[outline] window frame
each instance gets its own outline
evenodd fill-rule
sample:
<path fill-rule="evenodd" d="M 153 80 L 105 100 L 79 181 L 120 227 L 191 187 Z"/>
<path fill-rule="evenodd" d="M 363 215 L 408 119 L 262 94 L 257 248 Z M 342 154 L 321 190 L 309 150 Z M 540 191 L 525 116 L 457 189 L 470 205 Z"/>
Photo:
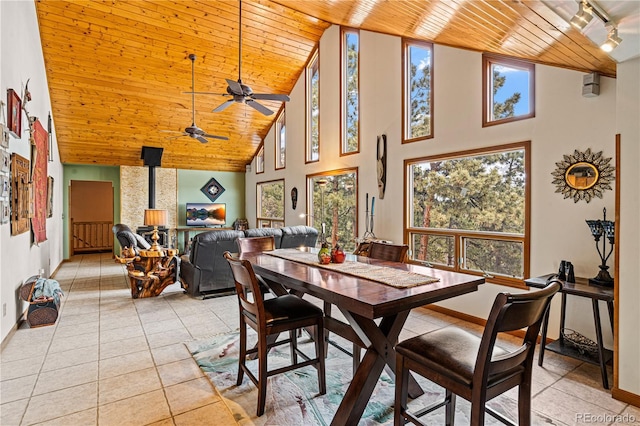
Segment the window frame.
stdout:
<path fill-rule="evenodd" d="M 280 170 L 286 168 L 286 122 L 285 109 L 283 105 L 275 121 L 276 126 L 275 130 L 275 145 L 274 143 L 275 156 L 274 160 L 275 164 L 275 170 Z M 282 133 L 284 130 L 284 139 Z"/>
<path fill-rule="evenodd" d="M 482 59 L 482 128 L 486 127 L 523 120 L 535 117 L 535 64 L 527 61 L 491 54 L 483 54 Z M 499 119 L 491 119 L 493 112 L 493 81 L 493 74 L 490 69 L 495 65 L 501 65 L 506 67 L 524 70 L 529 72 L 529 113 L 521 115 Z"/>
<path fill-rule="evenodd" d="M 285 179 L 275 179 L 266 181 L 256 182 L 256 227 L 260 228 L 269 227 L 281 227 L 285 226 L 286 204 L 286 192 Z M 262 216 L 262 197 L 261 199 L 263 185 L 273 184 L 278 182 L 282 182 L 283 191 L 282 206 L 283 218 L 275 217 L 268 217 Z"/>
<path fill-rule="evenodd" d="M 258 148 L 258 149 L 255 156 L 256 160 L 256 174 L 259 174 L 264 173 L 264 142 L 262 142 Z"/>
<path fill-rule="evenodd" d="M 340 105 L 341 111 L 340 115 L 341 119 L 340 126 L 341 131 L 340 150 L 340 156 L 344 156 L 356 154 L 360 152 L 360 140 L 361 136 L 360 127 L 360 114 L 361 110 L 360 101 L 360 33 L 358 29 L 345 27 L 341 27 L 340 50 L 341 65 L 340 76 Z M 347 125 L 349 124 L 347 102 L 347 88 L 349 80 L 347 62 L 348 64 L 347 56 L 348 52 L 347 45 L 347 35 L 356 35 L 358 39 L 357 42 L 357 56 L 356 71 L 357 85 L 356 94 L 357 98 L 356 111 L 357 115 L 356 122 L 357 127 L 356 144 L 355 150 L 347 151 L 348 146 Z"/>
<path fill-rule="evenodd" d="M 402 68 L 401 72 L 402 76 L 402 85 L 401 89 L 402 95 L 402 103 L 401 107 L 402 115 L 402 144 L 416 142 L 434 138 L 435 131 L 434 96 L 434 47 L 433 43 L 414 39 L 402 38 L 402 45 L 401 60 Z M 409 75 L 410 71 L 408 54 L 412 46 L 421 47 L 430 51 L 430 91 L 429 95 L 430 115 L 430 130 L 428 135 L 417 137 L 409 137 L 410 126 L 408 122 L 410 116 L 408 106 L 410 99 L 407 95 L 409 93 L 408 86 L 410 83 Z"/>
<path fill-rule="evenodd" d="M 319 49 L 317 47 L 310 56 L 307 66 L 305 68 L 305 76 L 306 90 L 305 97 L 306 101 L 305 116 L 305 125 L 306 129 L 305 144 L 305 164 L 312 163 L 320 161 L 320 147 L 321 143 L 320 138 L 320 75 Z M 312 113 L 312 84 L 313 70 L 315 69 L 318 75 L 317 86 L 318 86 L 317 93 L 318 91 L 317 104 L 318 111 L 317 128 L 317 158 L 313 158 L 312 136 Z"/>
<path fill-rule="evenodd" d="M 409 263 L 422 264 L 430 267 L 473 275 L 484 276 L 487 282 L 518 288 L 529 288 L 524 284 L 524 279 L 528 278 L 530 273 L 531 200 L 531 141 L 519 142 L 476 149 L 409 159 L 404 159 L 404 209 L 403 220 L 404 242 L 410 246 Z M 493 154 L 524 149 L 524 167 L 525 171 L 524 182 L 525 187 L 524 202 L 524 234 L 504 233 L 455 229 L 413 227 L 410 216 L 412 212 L 410 205 L 413 201 L 413 193 L 409 194 L 409 190 L 413 188 L 410 171 L 413 164 Z M 461 264 L 467 260 L 460 261 L 463 254 L 464 239 L 488 239 L 512 242 L 521 242 L 523 249 L 523 279 L 494 274 L 490 272 L 487 274 L 462 267 Z M 450 266 L 442 264 L 430 263 L 426 261 L 417 261 L 413 259 L 413 235 L 426 235 L 451 236 L 454 240 L 454 265 Z"/>
<path fill-rule="evenodd" d="M 313 191 L 313 185 L 316 179 L 325 176 L 333 176 L 354 173 L 355 175 L 354 202 L 354 237 L 358 238 L 358 214 L 359 206 L 358 202 L 359 180 L 359 167 L 349 167 L 345 168 L 309 174 L 306 175 L 306 180 L 305 184 L 306 188 L 306 224 L 309 226 L 314 226 L 314 219 L 318 219 L 321 224 L 324 218 L 316 218 L 314 214 Z M 344 249 L 345 245 L 345 241 L 339 241 L 339 243 Z M 319 238 L 318 242 L 320 243 L 321 227 L 318 227 L 319 234 Z"/>

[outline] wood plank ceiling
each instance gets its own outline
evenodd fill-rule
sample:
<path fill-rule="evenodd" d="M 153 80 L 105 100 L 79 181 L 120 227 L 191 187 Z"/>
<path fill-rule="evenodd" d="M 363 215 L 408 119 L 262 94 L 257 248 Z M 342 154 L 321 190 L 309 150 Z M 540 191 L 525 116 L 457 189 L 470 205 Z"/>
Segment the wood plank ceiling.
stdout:
<path fill-rule="evenodd" d="M 141 146 L 164 147 L 162 167 L 225 171 L 244 171 L 277 115 L 265 116 L 243 104 L 233 104 L 223 112 L 213 113 L 213 109 L 226 100 L 226 78 L 238 80 L 238 2 L 234 0 L 197 1 L 177 0 L 121 0 L 117 1 L 57 0 L 37 0 L 36 5 L 61 162 L 70 164 L 141 165 Z M 245 0 L 242 4 L 242 80 L 257 93 L 290 93 L 324 30 L 332 24 L 336 24 L 431 41 L 441 44 L 501 54 L 583 71 L 596 71 L 615 77 L 615 62 L 538 0 L 467 1 L 463 0 L 420 1 L 356 0 Z M 229 137 L 229 141 L 210 139 L 206 145 L 188 137 L 169 138 L 163 130 L 181 131 L 192 123 L 191 96 L 191 71 L 190 53 L 195 53 L 195 90 L 216 95 L 195 95 L 196 124 L 208 133 Z M 281 107 L 281 102 L 260 101 L 275 112 Z"/>

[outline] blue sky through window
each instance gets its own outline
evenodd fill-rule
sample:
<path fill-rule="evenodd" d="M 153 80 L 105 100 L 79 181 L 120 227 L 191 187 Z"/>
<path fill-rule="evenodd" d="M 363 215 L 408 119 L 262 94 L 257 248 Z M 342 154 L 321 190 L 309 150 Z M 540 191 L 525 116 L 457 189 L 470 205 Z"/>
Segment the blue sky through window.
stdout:
<path fill-rule="evenodd" d="M 494 96 L 494 102 L 502 102 L 513 95 L 514 93 L 519 92 L 521 95 L 519 102 L 515 105 L 514 112 L 515 116 L 530 114 L 529 105 L 529 82 L 530 74 L 528 70 L 519 69 L 500 65 L 497 65 L 493 67 L 502 75 L 506 77 L 505 83 Z"/>

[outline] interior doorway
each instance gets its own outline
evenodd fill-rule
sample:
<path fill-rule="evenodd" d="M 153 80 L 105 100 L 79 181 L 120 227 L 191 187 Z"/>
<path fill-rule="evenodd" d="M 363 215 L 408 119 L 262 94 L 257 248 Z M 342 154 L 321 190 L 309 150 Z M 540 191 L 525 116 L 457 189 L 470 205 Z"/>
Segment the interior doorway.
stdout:
<path fill-rule="evenodd" d="M 71 180 L 69 192 L 70 255 L 81 253 L 109 252 L 113 251 L 113 234 L 112 230 L 114 217 L 114 191 L 112 181 L 91 181 Z"/>

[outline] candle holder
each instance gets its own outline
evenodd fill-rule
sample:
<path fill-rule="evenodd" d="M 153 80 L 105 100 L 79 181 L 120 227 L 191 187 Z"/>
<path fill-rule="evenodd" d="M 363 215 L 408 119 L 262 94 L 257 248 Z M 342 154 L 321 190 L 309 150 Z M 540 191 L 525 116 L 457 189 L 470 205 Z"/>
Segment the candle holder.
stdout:
<path fill-rule="evenodd" d="M 595 240 L 597 250 L 601 259 L 600 270 L 597 276 L 589 279 L 589 283 L 613 288 L 614 280 L 610 275 L 608 271 L 609 268 L 606 263 L 613 250 L 615 231 L 615 227 L 614 222 L 606 220 L 606 208 L 603 208 L 603 220 L 586 220 L 586 221 Z M 607 239 L 609 243 L 609 250 L 607 254 Z M 600 239 L 603 242 L 600 244 Z"/>

